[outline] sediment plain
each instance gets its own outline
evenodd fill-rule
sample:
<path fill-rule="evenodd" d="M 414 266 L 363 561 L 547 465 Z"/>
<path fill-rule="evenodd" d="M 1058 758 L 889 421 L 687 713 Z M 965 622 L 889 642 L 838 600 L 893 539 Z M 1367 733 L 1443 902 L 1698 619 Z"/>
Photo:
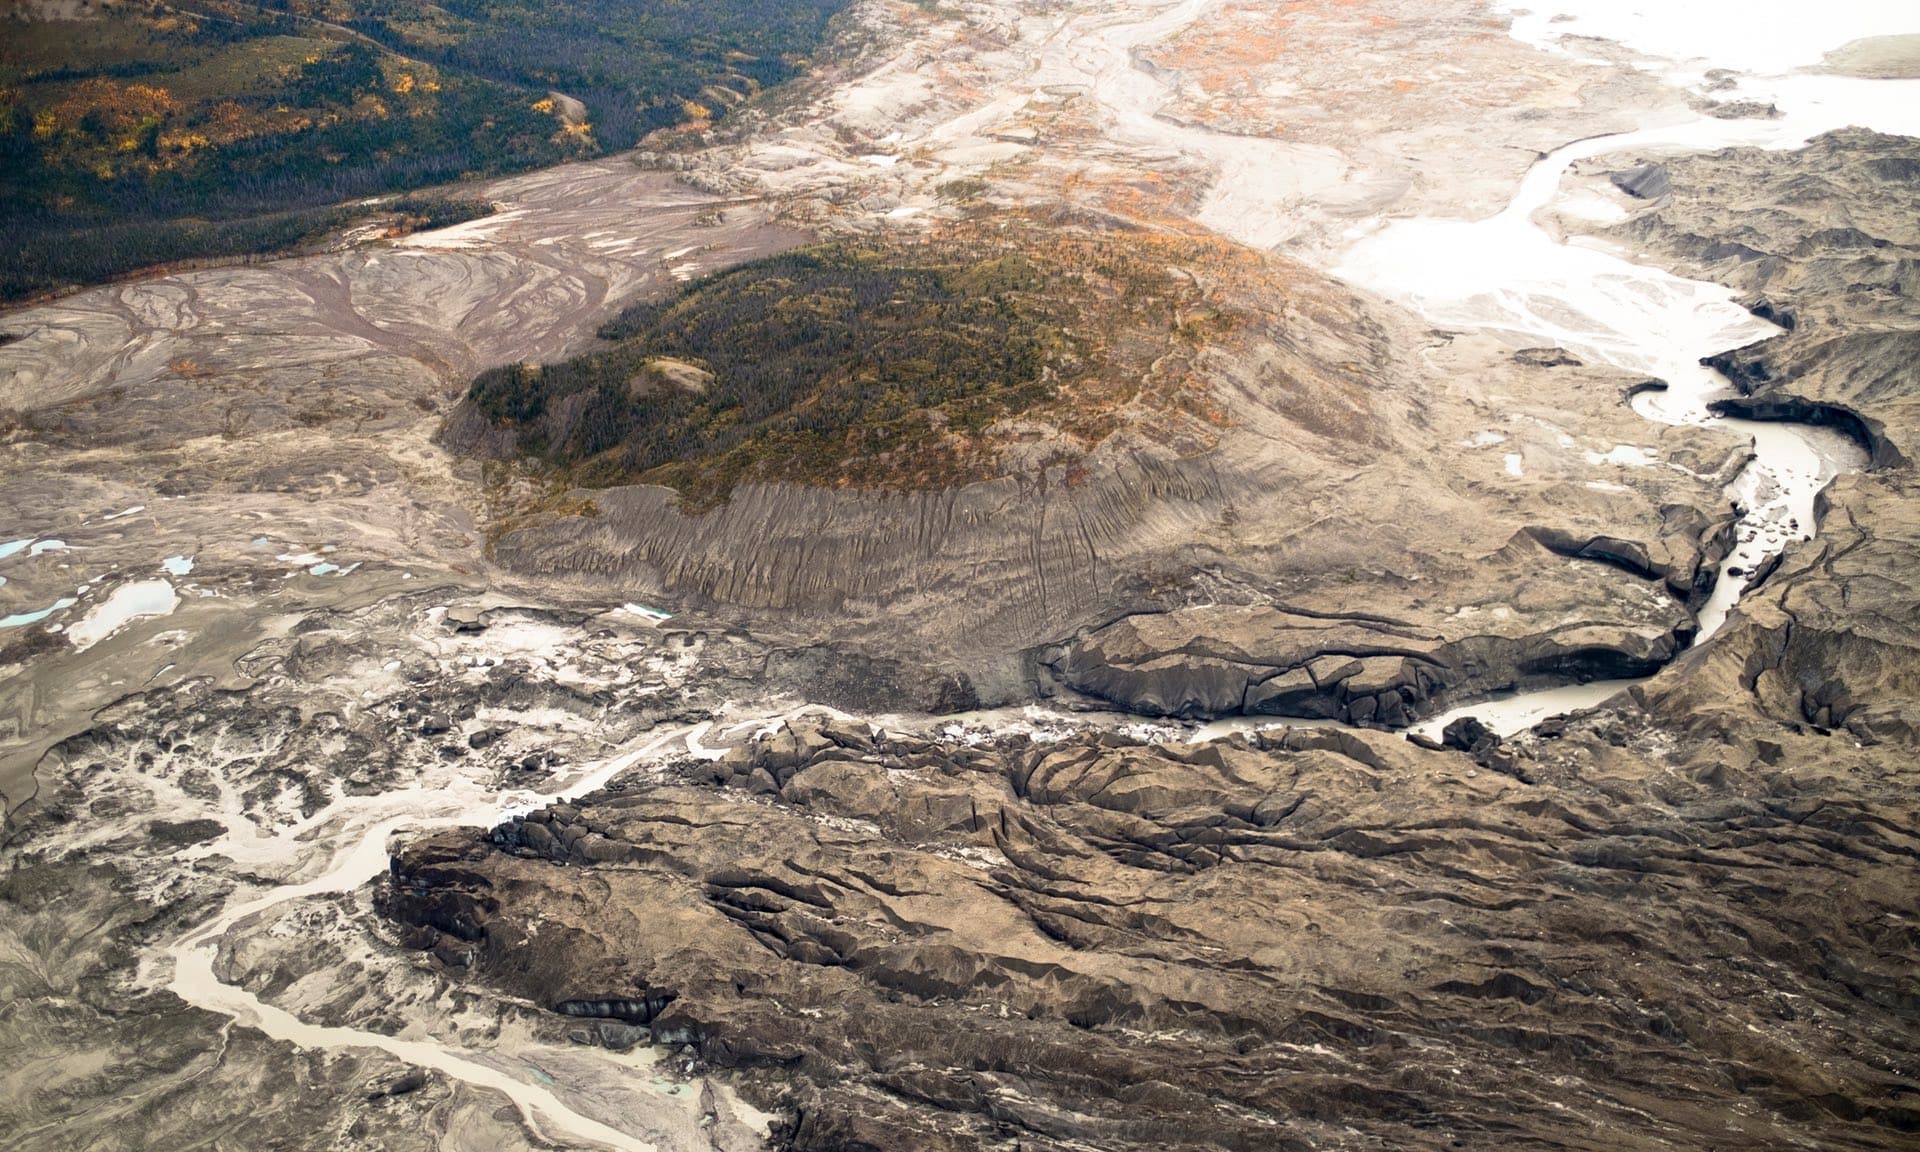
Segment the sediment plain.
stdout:
<path fill-rule="evenodd" d="M 502 210 L 456 228 L 261 265 L 163 275 L 1 315 L 3 615 L 45 617 L 0 630 L 0 787 L 8 810 L 0 907 L 0 1129 L 17 1148 L 1534 1148 L 1909 1147 L 1916 1127 L 1916 696 L 1912 464 L 1920 157 L 1913 138 L 1850 128 L 1792 148 L 1627 149 L 1575 163 L 1539 219 L 1745 307 L 1722 352 L 1728 414 L 1835 429 L 1860 455 L 1752 571 L 1722 563 L 1756 526 L 1728 496 L 1754 451 L 1746 425 L 1653 422 L 1632 405 L 1659 390 L 1647 371 L 1333 277 L 1345 253 L 1396 223 L 1495 216 L 1547 152 L 1584 138 L 1767 114 L 1628 35 L 1536 43 L 1530 18 L 1474 3 L 1186 4 L 855 6 L 836 54 L 720 131 L 471 189 Z M 1171 260 L 1232 323 L 1182 361 L 1209 407 L 1174 431 L 1132 408 L 1093 444 L 1031 419 L 993 428 L 996 476 L 939 491 L 748 483 L 703 512 L 660 487 L 583 488 L 478 436 L 464 390 L 483 368 L 577 356 L 624 303 L 822 237 L 907 237 L 998 222 L 1223 247 L 1220 268 Z M 1440 748 L 1392 730 L 1495 691 L 1633 678 L 1601 707 L 1509 736 L 1461 725 Z M 1708 644 L 1690 647 L 1715 586 L 1752 583 Z M 1898 41 L 1848 49 L 1846 60 L 1898 60 Z"/>

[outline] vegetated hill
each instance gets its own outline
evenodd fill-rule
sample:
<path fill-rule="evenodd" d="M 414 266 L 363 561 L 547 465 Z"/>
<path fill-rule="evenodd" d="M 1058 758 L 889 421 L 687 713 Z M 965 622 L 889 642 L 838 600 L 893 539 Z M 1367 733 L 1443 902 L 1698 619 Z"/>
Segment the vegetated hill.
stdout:
<path fill-rule="evenodd" d="M 827 21 L 847 0 L 504 0 L 448 0 L 441 4 L 386 0 L 263 0 L 263 7 L 295 13 L 309 12 L 365 35 L 409 57 L 465 74 L 514 84 L 535 91 L 557 90 L 586 104 L 594 138 L 606 149 L 628 148 L 650 130 L 717 115 L 792 75 L 799 60 L 823 40 Z"/>
<path fill-rule="evenodd" d="M 342 201 L 468 177 L 521 169 L 629 146 L 651 128 L 706 121 L 795 72 L 844 0 L 597 0 L 592 4 L 501 0 L 440 6 L 396 0 L 275 0 L 259 5 L 217 0 L 172 4 L 108 1 L 83 7 L 15 2 L 0 11 L 0 302 L 174 260 L 269 251 L 327 232 L 351 218 Z"/>
<path fill-rule="evenodd" d="M 1041 459 L 1072 460 L 1126 425 L 1175 434 L 1219 419 L 1190 369 L 1196 348 L 1234 323 L 1187 269 L 1244 261 L 1212 242 L 1141 235 L 1051 235 L 964 225 L 920 242 L 836 241 L 755 262 L 694 282 L 670 299 L 633 306 L 601 330 L 617 346 L 556 365 L 513 365 L 480 374 L 469 390 L 469 413 L 509 432 L 514 448 L 565 471 L 579 485 L 654 483 L 677 488 L 695 508 L 723 501 L 738 482 L 754 480 L 891 489 L 944 487 L 995 475 L 1012 444 L 1036 445 Z"/>

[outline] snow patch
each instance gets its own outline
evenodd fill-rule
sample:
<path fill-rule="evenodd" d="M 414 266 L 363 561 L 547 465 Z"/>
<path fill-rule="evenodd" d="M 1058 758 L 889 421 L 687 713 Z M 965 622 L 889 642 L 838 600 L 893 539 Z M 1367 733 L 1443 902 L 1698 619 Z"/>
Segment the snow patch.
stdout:
<path fill-rule="evenodd" d="M 104 639 L 136 619 L 168 615 L 181 602 L 172 585 L 166 580 L 155 579 L 128 583 L 120 587 L 104 602 L 95 606 L 83 619 L 67 632 L 76 649 L 84 650 Z"/>

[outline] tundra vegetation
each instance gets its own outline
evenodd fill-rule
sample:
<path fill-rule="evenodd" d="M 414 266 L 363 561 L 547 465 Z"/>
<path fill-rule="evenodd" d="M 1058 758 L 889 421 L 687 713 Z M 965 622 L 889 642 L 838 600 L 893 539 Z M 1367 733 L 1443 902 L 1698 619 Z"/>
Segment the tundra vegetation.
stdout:
<path fill-rule="evenodd" d="M 518 364 L 489 370 L 473 380 L 468 398 L 482 418 L 511 433 L 515 448 L 588 487 L 647 482 L 674 487 L 696 508 L 720 503 L 742 481 L 785 481 L 827 486 L 902 489 L 943 487 L 996 475 L 1011 443 L 1044 441 L 1049 463 L 1074 461 L 1123 426 L 1216 424 L 1222 420 L 1189 370 L 1206 343 L 1234 328 L 1233 312 L 1188 268 L 1224 266 L 1245 273 L 1259 264 L 1215 242 L 1141 234 L 1089 236 L 960 225 L 921 241 L 838 240 L 753 262 L 691 283 L 667 299 L 637 303 L 601 329 L 613 346 L 553 365 Z"/>

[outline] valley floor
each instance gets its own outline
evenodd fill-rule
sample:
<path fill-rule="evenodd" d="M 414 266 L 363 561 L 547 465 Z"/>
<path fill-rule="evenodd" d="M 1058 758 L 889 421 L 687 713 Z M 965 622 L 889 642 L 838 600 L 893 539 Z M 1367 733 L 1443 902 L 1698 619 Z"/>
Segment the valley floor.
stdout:
<path fill-rule="evenodd" d="M 452 228 L 247 268 L 199 269 L 0 315 L 0 791 L 7 811 L 0 899 L 0 1132 L 12 1148 L 1540 1148 L 1907 1147 L 1915 1127 L 1920 586 L 1915 586 L 1920 127 L 1902 40 L 1872 41 L 1805 71 L 1848 37 L 1911 31 L 1885 6 L 1840 3 L 1825 24 L 1778 4 L 1764 44 L 1575 3 L 1557 23 L 1474 0 L 856 6 L 837 60 L 684 149 L 553 168 L 472 189 L 502 211 Z M 1046 413 L 993 428 L 998 475 L 960 488 L 895 492 L 756 481 L 704 512 L 655 487 L 579 490 L 486 445 L 463 394 L 482 369 L 578 356 L 624 303 L 819 238 L 887 242 L 1002 223 L 1153 241 L 1223 324 L 1182 366 L 1213 404 L 1180 426 L 1128 422 L 1069 460 Z M 1488 718 L 1437 743 L 1396 731 L 1458 707 Z M 1551 688 L 1589 711 L 1553 720 L 1539 695 L 1488 712 L 1487 696 Z"/>

